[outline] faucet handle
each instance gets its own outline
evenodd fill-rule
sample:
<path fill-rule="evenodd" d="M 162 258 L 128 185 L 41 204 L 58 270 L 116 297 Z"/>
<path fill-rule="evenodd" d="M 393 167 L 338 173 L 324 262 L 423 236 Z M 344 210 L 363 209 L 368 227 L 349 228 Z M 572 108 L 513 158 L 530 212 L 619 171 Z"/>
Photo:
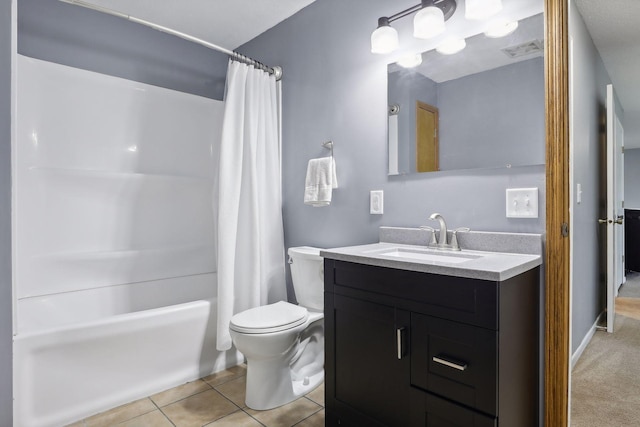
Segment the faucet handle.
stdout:
<path fill-rule="evenodd" d="M 428 245 L 437 245 L 436 237 L 435 234 L 436 230 L 433 228 L 429 226 L 419 226 L 420 230 L 429 231 L 431 232 L 431 236 Z"/>
<path fill-rule="evenodd" d="M 458 252 L 460 249 L 459 244 L 457 240 L 457 232 L 466 232 L 470 231 L 470 228 L 466 227 L 462 227 L 460 228 L 454 229 L 452 232 L 451 246 L 453 250 L 457 250 Z"/>

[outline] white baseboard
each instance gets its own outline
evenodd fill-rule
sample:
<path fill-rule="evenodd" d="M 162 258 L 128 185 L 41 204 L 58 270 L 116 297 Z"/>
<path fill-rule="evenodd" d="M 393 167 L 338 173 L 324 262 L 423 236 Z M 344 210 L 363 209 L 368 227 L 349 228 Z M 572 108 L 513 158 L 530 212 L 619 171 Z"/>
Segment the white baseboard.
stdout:
<path fill-rule="evenodd" d="M 601 319 L 605 314 L 604 310 L 598 317 L 590 329 L 584 337 L 580 345 L 572 355 L 571 364 L 571 368 L 572 370 L 579 359 L 594 335 L 597 328 L 597 326 Z"/>

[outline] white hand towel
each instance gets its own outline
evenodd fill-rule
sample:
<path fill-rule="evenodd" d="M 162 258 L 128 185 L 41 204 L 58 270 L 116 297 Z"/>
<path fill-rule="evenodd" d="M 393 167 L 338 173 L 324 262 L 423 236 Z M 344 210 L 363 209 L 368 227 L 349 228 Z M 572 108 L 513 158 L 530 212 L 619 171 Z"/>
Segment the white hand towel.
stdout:
<path fill-rule="evenodd" d="M 316 207 L 328 206 L 332 198 L 332 188 L 338 188 L 336 173 L 335 161 L 333 157 L 326 157 L 322 158 L 309 160 L 308 165 L 305 183 L 304 203 Z"/>

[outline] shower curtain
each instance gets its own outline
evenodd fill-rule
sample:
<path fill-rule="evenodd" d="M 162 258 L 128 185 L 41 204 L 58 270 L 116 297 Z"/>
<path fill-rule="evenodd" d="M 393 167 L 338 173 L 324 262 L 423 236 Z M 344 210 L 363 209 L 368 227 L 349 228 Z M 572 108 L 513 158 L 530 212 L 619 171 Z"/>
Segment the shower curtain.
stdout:
<path fill-rule="evenodd" d="M 237 61 L 230 60 L 228 65 L 222 137 L 219 152 L 219 170 L 217 188 L 217 267 L 218 287 L 217 350 L 228 350 L 232 344 L 228 324 L 233 314 L 254 307 L 286 299 L 284 242 L 282 221 L 279 122 L 279 97 L 274 76 Z"/>

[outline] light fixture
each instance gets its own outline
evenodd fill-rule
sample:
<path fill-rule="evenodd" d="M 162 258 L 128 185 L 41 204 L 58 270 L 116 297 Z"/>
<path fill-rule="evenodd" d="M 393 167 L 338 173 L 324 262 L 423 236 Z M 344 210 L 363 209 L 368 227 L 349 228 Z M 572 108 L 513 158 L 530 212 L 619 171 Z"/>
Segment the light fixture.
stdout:
<path fill-rule="evenodd" d="M 389 25 L 389 18 L 385 17 L 381 17 L 378 21 L 378 27 L 371 35 L 371 52 L 373 53 L 384 54 L 392 52 L 397 48 L 399 43 L 397 31 Z"/>
<path fill-rule="evenodd" d="M 502 0 L 465 0 L 465 18 L 469 20 L 480 20 L 485 19 L 492 16 L 496 14 L 502 10 Z"/>
<path fill-rule="evenodd" d="M 444 32 L 445 30 L 445 20 L 443 11 L 437 7 L 433 6 L 429 6 L 418 11 L 414 17 L 414 29 L 413 33 L 414 37 L 421 39 L 430 39 Z"/>
<path fill-rule="evenodd" d="M 491 24 L 485 32 L 485 35 L 490 38 L 498 38 L 503 37 L 512 33 L 518 28 L 518 21 L 504 22 L 506 21 L 499 21 Z"/>
<path fill-rule="evenodd" d="M 389 53 L 396 49 L 398 45 L 398 36 L 397 31 L 390 26 L 390 23 L 396 20 L 412 14 L 418 12 L 414 19 L 414 36 L 418 38 L 429 38 L 444 32 L 444 22 L 450 18 L 455 12 L 457 5 L 456 0 L 422 0 L 420 4 L 407 9 L 388 17 L 382 17 L 378 19 L 378 27 L 371 35 L 371 49 L 372 53 Z"/>
<path fill-rule="evenodd" d="M 436 51 L 441 54 L 450 55 L 460 52 L 462 50 L 466 47 L 466 43 L 464 39 L 455 39 L 451 38 L 446 40 L 437 47 L 436 46 Z"/>
<path fill-rule="evenodd" d="M 405 55 L 397 61 L 397 64 L 405 68 L 412 68 L 417 66 L 421 64 L 422 62 L 422 55 L 421 53 L 417 53 L 415 54 Z"/>

